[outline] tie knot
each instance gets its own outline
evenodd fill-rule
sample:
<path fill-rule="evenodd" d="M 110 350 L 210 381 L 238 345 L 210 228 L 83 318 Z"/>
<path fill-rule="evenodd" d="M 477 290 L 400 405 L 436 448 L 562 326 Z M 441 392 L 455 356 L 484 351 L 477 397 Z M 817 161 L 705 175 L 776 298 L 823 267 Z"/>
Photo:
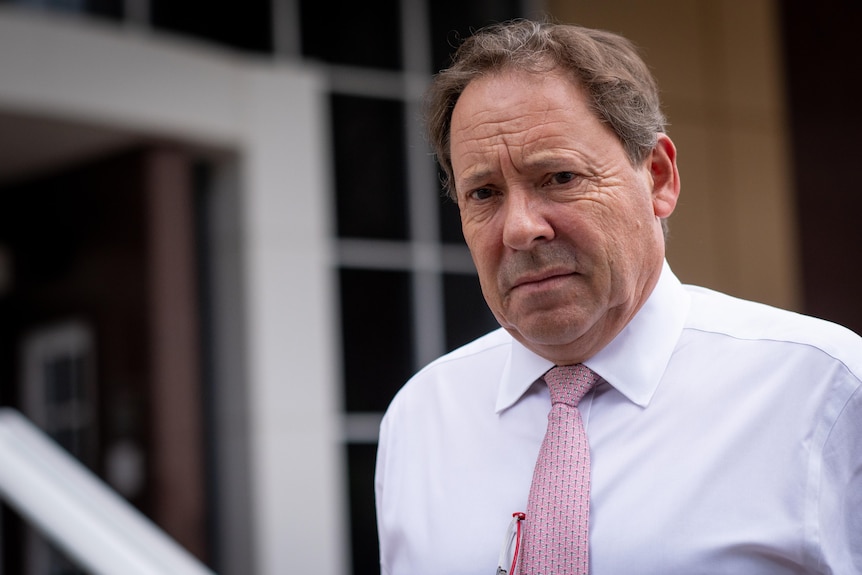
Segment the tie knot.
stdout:
<path fill-rule="evenodd" d="M 575 364 L 577 365 L 559 366 L 555 367 L 546 372 L 543 378 L 547 384 L 550 392 L 552 404 L 561 403 L 576 407 L 585 394 L 598 382 L 601 377 L 583 364 Z"/>

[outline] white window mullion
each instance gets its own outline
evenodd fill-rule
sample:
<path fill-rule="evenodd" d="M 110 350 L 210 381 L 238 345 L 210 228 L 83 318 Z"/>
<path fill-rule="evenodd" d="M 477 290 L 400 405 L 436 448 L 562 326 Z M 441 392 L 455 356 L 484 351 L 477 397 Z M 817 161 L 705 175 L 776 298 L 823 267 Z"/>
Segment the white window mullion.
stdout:
<path fill-rule="evenodd" d="M 132 28 L 144 30 L 151 28 L 151 5 L 150 0 L 123 0 L 124 19 L 125 23 Z"/>
<path fill-rule="evenodd" d="M 272 28 L 273 50 L 276 57 L 299 57 L 301 53 L 301 33 L 299 0 L 272 0 L 271 6 L 272 12 Z"/>
<path fill-rule="evenodd" d="M 431 67 L 431 61 L 427 12 L 424 0 L 401 0 L 402 34 L 401 38 L 405 72 L 404 87 L 408 202 L 411 236 L 413 243 L 414 270 L 412 286 L 413 292 L 414 340 L 417 368 L 445 352 L 445 333 L 442 272 L 439 238 L 439 190 L 435 189 L 435 167 L 420 125 L 421 105 L 416 93 L 415 76 L 427 76 Z"/>

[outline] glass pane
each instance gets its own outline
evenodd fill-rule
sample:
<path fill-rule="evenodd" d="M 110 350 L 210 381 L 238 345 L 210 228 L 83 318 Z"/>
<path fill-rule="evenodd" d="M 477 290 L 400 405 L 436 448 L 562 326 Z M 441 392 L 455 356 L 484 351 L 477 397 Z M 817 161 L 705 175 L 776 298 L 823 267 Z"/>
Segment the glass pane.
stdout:
<path fill-rule="evenodd" d="M 397 101 L 338 95 L 332 95 L 331 100 L 335 166 L 336 200 L 338 236 L 343 237 L 388 239 L 407 239 L 408 231 L 406 204 L 404 121 L 403 104 Z"/>
<path fill-rule="evenodd" d="M 411 375 L 414 370 L 411 307 L 411 284 L 408 272 L 342 269 L 340 273 L 342 332 L 344 351 L 344 376 L 346 405 L 347 411 L 380 412 L 385 410 L 395 393 Z"/>
<path fill-rule="evenodd" d="M 245 0 L 241 2 L 212 2 L 208 0 L 150 0 L 151 24 L 155 27 L 245 50 L 263 53 L 272 53 L 272 18 L 269 0 Z"/>
<path fill-rule="evenodd" d="M 461 224 L 459 210 L 457 204 L 452 200 L 447 197 L 442 197 L 440 201 L 441 205 L 439 210 L 440 218 L 440 233 L 441 241 L 445 243 L 451 243 L 463 245 L 465 243 L 461 228 Z"/>
<path fill-rule="evenodd" d="M 354 574 L 366 575 L 380 573 L 378 541 L 374 499 L 374 475 L 377 444 L 348 444 L 347 449 L 351 525 L 352 559 Z"/>
<path fill-rule="evenodd" d="M 499 327 L 499 325 L 486 305 L 477 276 L 460 274 L 446 274 L 443 279 L 444 285 L 446 332 L 446 341 L 447 349 L 451 350 L 464 344 Z"/>
<path fill-rule="evenodd" d="M 435 73 L 449 65 L 451 54 L 471 32 L 486 25 L 511 19 L 520 16 L 520 0 L 436 0 L 429 2 L 433 66 L 431 72 Z"/>
<path fill-rule="evenodd" d="M 62 356 L 45 363 L 43 367 L 44 372 L 45 390 L 44 404 L 55 405 L 78 401 L 87 401 L 83 384 L 86 366 L 82 357 L 78 356 Z"/>
<path fill-rule="evenodd" d="M 51 437 L 62 447 L 71 454 L 76 455 L 80 452 L 80 448 L 79 433 L 75 430 L 66 428 L 62 428 L 51 433 Z"/>
<path fill-rule="evenodd" d="M 302 40 L 302 52 L 304 56 L 319 59 L 327 63 L 394 70 L 402 68 L 399 0 L 378 0 L 372 4 L 347 0 L 338 0 L 326 2 L 318 0 L 300 0 Z"/>

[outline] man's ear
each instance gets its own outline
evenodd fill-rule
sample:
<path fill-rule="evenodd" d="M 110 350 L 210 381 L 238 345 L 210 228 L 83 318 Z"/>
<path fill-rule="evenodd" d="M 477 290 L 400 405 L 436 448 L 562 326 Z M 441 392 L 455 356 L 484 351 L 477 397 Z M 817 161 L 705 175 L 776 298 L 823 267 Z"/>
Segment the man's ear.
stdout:
<path fill-rule="evenodd" d="M 657 142 L 648 160 L 648 165 L 653 187 L 652 191 L 654 211 L 656 216 L 660 218 L 668 218 L 674 210 L 677 202 L 680 190 L 680 181 L 676 159 L 676 149 L 670 138 L 665 133 L 659 133 Z"/>

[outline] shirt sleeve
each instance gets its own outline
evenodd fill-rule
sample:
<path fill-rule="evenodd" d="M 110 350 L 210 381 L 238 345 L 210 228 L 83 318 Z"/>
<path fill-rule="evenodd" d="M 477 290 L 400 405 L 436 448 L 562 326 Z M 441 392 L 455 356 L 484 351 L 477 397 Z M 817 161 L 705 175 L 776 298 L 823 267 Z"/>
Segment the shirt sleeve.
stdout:
<path fill-rule="evenodd" d="M 862 573 L 862 382 L 856 381 L 856 386 L 841 409 L 828 435 L 823 452 L 822 480 L 819 498 L 819 515 L 820 541 L 824 568 L 823 573 Z"/>

